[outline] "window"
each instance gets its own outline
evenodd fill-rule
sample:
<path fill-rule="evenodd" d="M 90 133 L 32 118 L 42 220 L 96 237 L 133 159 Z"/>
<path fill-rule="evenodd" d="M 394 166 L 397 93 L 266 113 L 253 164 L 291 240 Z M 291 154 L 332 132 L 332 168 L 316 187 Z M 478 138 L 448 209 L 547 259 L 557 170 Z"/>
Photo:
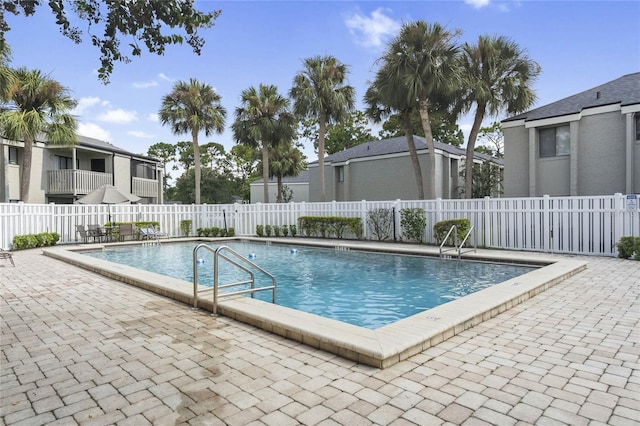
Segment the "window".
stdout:
<path fill-rule="evenodd" d="M 338 178 L 338 182 L 344 182 L 344 170 L 343 166 L 338 166 L 337 168 Z"/>
<path fill-rule="evenodd" d="M 10 164 L 18 164 L 18 152 L 17 147 L 11 147 L 11 145 L 8 149 L 9 161 Z"/>
<path fill-rule="evenodd" d="M 106 169 L 105 168 L 105 159 L 91 159 L 91 171 L 104 173 Z"/>
<path fill-rule="evenodd" d="M 570 154 L 570 130 L 569 126 L 560 126 L 560 127 L 541 129 L 539 131 L 539 154 L 540 158 L 549 157 L 562 156 Z"/>
<path fill-rule="evenodd" d="M 635 136 L 636 141 L 640 141 L 640 113 L 636 113 L 635 116 L 635 128 L 636 138 Z"/>
<path fill-rule="evenodd" d="M 62 170 L 71 169 L 73 168 L 72 164 L 72 158 L 70 157 L 59 156 L 55 156 L 55 166 L 57 170 Z"/>

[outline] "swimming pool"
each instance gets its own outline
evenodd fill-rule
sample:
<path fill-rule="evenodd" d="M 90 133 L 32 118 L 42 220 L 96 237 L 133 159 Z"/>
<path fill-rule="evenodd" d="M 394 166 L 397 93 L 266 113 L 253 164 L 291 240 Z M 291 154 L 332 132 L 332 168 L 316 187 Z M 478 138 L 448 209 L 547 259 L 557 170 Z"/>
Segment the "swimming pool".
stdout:
<path fill-rule="evenodd" d="M 464 259 L 538 265 L 538 269 L 390 324 L 373 330 L 247 297 L 225 299 L 217 305 L 221 316 L 219 326 L 224 328 L 227 318 L 244 323 L 347 359 L 378 368 L 385 368 L 406 359 L 518 305 L 586 268 L 588 261 L 538 253 L 478 249 L 477 252 L 463 254 Z M 63 245 L 43 249 L 43 254 L 122 282 L 172 299 L 188 306 L 193 303 L 193 284 L 187 281 L 88 256 L 84 253 L 89 248 L 100 251 L 114 247 L 140 245 L 140 241 L 99 245 Z M 291 238 L 273 238 L 274 242 L 327 248 L 332 249 L 337 245 L 354 250 L 438 257 L 438 247 L 423 245 L 370 241 L 345 241 Z M 204 315 L 213 310 L 211 296 L 198 298 L 198 305 Z M 188 238 L 183 240 L 195 245 L 204 242 L 219 244 L 223 240 L 227 244 L 230 239 Z M 247 237 L 241 240 L 254 240 L 263 244 L 270 239 Z"/>
<path fill-rule="evenodd" d="M 276 276 L 278 285 L 276 304 L 370 329 L 376 329 L 531 271 L 535 267 L 493 263 L 445 260 L 416 256 L 340 250 L 253 242 L 231 242 L 225 244 Z M 85 253 L 86 255 L 193 282 L 193 243 L 173 243 L 153 246 L 132 246 Z M 212 259 L 209 252 L 199 251 L 202 262 L 198 262 L 199 285 L 210 286 L 212 281 Z M 239 281 L 247 277 L 225 262 L 220 262 L 220 283 Z M 256 298 L 271 301 L 271 292 L 256 293 Z M 268 281 L 258 281 L 258 285 L 269 285 Z"/>

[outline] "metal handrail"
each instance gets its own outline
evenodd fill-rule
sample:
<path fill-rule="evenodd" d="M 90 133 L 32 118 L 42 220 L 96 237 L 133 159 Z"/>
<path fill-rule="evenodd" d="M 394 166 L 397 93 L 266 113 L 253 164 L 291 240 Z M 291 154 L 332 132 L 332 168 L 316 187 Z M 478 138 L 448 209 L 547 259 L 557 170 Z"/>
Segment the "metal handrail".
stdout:
<path fill-rule="evenodd" d="M 461 259 L 462 249 L 464 245 L 474 230 L 475 226 L 471 226 L 471 227 L 458 247 L 458 259 Z M 474 242 L 474 246 L 473 251 L 476 252 L 477 250 L 477 242 Z"/>
<path fill-rule="evenodd" d="M 441 259 L 443 254 L 444 253 L 448 251 L 457 250 L 458 250 L 457 241 L 457 227 L 454 223 L 450 229 L 441 243 L 439 247 L 439 255 Z M 455 230 L 454 239 L 454 248 L 447 249 L 443 251 L 443 247 L 446 242 L 448 241 L 449 237 L 454 230 Z"/>
<path fill-rule="evenodd" d="M 203 247 L 212 252 L 214 257 L 213 298 L 213 314 L 217 316 L 218 297 L 228 297 L 237 295 L 250 293 L 253 298 L 255 292 L 270 290 L 272 291 L 272 302 L 276 303 L 276 278 L 270 273 L 253 262 L 247 259 L 239 253 L 227 246 L 220 246 L 214 249 L 206 244 L 200 244 L 194 248 L 193 254 L 194 288 L 193 307 L 197 308 L 198 297 L 197 256 L 198 250 Z M 249 274 L 250 279 L 219 285 L 218 272 L 219 257 L 225 260 Z M 272 286 L 255 287 L 255 275 L 252 269 L 259 271 L 271 279 Z M 249 289 L 239 290 L 231 292 L 226 292 L 219 296 L 218 290 L 221 288 L 228 288 L 246 284 L 252 285 Z M 249 266 L 243 265 L 238 261 L 241 261 Z M 230 257 L 229 254 L 233 255 L 235 258 Z M 228 252 L 228 254 L 223 253 Z"/>

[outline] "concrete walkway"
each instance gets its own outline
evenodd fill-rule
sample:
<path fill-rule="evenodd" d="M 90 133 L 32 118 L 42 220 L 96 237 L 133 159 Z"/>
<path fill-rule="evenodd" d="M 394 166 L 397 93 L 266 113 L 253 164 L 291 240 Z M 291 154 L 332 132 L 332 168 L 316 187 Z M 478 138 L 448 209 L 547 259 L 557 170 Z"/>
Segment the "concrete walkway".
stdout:
<path fill-rule="evenodd" d="M 640 423 L 640 262 L 608 258 L 580 258 L 590 261 L 587 270 L 498 316 L 390 368 L 380 371 L 285 339 L 224 317 L 215 318 L 173 301 L 41 255 L 39 249 L 13 253 L 16 267 L 0 260 L 1 316 L 0 425 L 74 424 L 161 425 L 187 424 L 200 425 L 366 425 L 513 424 L 636 425 Z"/>

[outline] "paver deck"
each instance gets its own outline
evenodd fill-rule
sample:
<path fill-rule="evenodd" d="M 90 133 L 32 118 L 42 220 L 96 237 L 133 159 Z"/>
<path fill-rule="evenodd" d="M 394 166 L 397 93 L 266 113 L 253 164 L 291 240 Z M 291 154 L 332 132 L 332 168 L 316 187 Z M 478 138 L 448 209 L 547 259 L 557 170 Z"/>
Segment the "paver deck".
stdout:
<path fill-rule="evenodd" d="M 14 252 L 15 267 L 0 261 L 1 314 L 0 389 L 0 423 L 10 425 L 67 424 L 170 425 L 178 424 L 209 425 L 316 425 L 558 424 L 593 424 L 634 425 L 640 422 L 640 262 L 608 258 L 572 257 L 588 261 L 587 269 L 527 301 L 385 370 L 364 366 L 329 353 L 297 343 L 225 317 L 214 317 L 185 305 L 42 255 L 40 250 Z"/>

